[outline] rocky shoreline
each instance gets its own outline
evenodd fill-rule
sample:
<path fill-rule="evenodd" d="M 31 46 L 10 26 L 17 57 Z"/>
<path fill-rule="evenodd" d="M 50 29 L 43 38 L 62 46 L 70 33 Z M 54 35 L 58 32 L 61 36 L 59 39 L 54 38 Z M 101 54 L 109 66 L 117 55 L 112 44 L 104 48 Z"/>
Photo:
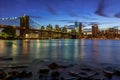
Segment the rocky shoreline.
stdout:
<path fill-rule="evenodd" d="M 120 80 L 120 66 L 117 65 L 107 64 L 102 63 L 100 64 L 91 63 L 79 62 L 74 63 L 76 62 L 67 61 L 47 60 L 43 60 L 35 59 L 37 60 L 33 60 L 31 63 L 21 64 L 22 63 L 14 65 L 8 64 L 12 66 L 9 66 L 7 65 L 3 67 L 1 67 L 0 72 L 0 79 L 3 80 L 15 80 L 13 79 L 22 80 Z"/>

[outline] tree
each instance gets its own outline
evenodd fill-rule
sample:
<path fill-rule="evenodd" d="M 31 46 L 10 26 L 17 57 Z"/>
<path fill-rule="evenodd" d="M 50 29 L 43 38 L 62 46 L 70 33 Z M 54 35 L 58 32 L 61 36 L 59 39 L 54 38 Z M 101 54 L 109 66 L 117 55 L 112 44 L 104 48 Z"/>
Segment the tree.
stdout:
<path fill-rule="evenodd" d="M 55 31 L 60 31 L 59 25 L 55 25 Z"/>
<path fill-rule="evenodd" d="M 43 26 L 41 26 L 41 30 L 44 30 L 46 28 Z"/>
<path fill-rule="evenodd" d="M 71 31 L 71 33 L 76 33 L 76 31 L 74 27 Z"/>
<path fill-rule="evenodd" d="M 9 26 L 5 28 L 1 31 L 4 32 L 6 34 L 10 37 L 12 37 L 12 38 L 16 36 L 16 29 L 14 28 L 15 27 Z"/>
<path fill-rule="evenodd" d="M 48 24 L 46 28 L 47 32 L 46 33 L 47 37 L 49 37 L 50 39 L 51 35 L 52 27 L 50 23 L 49 26 Z"/>
<path fill-rule="evenodd" d="M 59 28 L 59 25 L 55 25 L 55 30 L 56 34 L 55 32 L 55 38 L 60 38 L 61 37 L 61 33 L 59 32 L 61 32 L 61 28 Z"/>
<path fill-rule="evenodd" d="M 61 31 L 66 33 L 67 31 L 67 27 L 65 26 L 61 29 L 63 30 Z"/>
<path fill-rule="evenodd" d="M 46 27 L 46 31 L 47 30 L 51 31 L 52 30 L 52 26 L 50 24 Z"/>
<path fill-rule="evenodd" d="M 60 27 L 59 29 L 60 33 L 62 31 Z"/>
<path fill-rule="evenodd" d="M 6 38 L 9 36 L 5 33 L 3 32 L 2 32 L 0 34 L 0 38 L 3 38 L 1 39 Z"/>

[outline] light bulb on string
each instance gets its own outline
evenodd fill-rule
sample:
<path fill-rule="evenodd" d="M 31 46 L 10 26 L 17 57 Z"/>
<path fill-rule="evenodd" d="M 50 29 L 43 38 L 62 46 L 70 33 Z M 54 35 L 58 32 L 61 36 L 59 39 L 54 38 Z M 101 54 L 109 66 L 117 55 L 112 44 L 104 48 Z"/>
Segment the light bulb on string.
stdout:
<path fill-rule="evenodd" d="M 17 19 L 17 17 L 13 17 L 16 19 Z"/>
<path fill-rule="evenodd" d="M 8 18 L 5 18 L 5 20 L 8 20 Z"/>
<path fill-rule="evenodd" d="M 12 17 L 12 20 L 14 20 L 14 17 Z"/>
<path fill-rule="evenodd" d="M 4 18 L 1 19 L 4 20 Z"/>

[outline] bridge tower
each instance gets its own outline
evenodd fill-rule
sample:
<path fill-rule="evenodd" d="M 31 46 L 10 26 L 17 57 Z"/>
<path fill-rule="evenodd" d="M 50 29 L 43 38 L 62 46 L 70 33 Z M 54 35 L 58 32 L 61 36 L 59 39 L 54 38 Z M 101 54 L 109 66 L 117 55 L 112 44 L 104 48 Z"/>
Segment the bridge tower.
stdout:
<path fill-rule="evenodd" d="M 20 37 L 25 37 L 25 36 L 29 31 L 29 16 L 24 15 L 26 16 L 21 16 L 20 19 Z"/>

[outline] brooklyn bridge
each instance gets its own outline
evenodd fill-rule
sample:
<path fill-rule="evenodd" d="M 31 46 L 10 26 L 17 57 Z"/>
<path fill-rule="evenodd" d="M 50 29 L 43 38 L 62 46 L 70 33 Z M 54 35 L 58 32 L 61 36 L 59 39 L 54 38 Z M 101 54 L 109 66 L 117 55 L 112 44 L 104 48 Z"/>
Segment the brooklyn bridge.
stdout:
<path fill-rule="evenodd" d="M 66 30 L 62 30 L 58 27 L 60 26 L 57 26 L 57 29 L 53 29 L 49 24 L 48 28 L 47 26 L 46 29 L 38 23 L 33 20 L 33 19 L 31 18 L 35 16 L 31 16 L 25 15 L 20 17 L 6 18 L 0 18 L 0 21 L 1 21 L 5 22 L 1 24 L 0 22 L 0 29 L 1 28 L 13 27 L 16 31 L 19 31 L 19 37 L 24 39 L 28 38 L 33 39 L 53 39 L 58 38 L 56 39 L 64 38 L 68 39 L 73 38 L 79 38 L 80 34 L 75 32 L 73 33 L 71 33 Z M 13 21 L 12 24 L 13 25 L 6 24 L 7 21 Z M 32 24 L 36 24 L 37 25 L 41 27 L 39 28 L 35 28 L 34 25 L 30 25 Z M 19 23 L 19 25 L 14 25 L 17 23 Z"/>

